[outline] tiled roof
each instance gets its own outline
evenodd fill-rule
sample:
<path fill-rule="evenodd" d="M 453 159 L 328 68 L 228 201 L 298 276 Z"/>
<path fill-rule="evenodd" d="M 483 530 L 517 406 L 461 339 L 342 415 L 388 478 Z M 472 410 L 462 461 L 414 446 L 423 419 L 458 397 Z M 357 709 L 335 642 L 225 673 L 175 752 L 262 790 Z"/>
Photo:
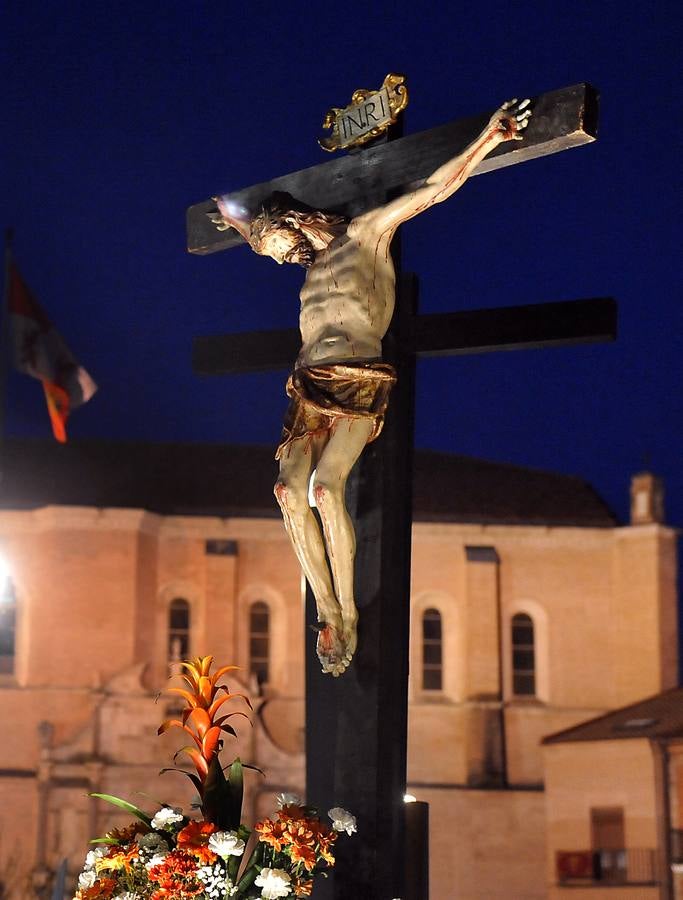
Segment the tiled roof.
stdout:
<path fill-rule="evenodd" d="M 614 527 L 617 523 L 614 515 L 604 502 L 587 482 L 577 477 L 458 455 L 418 450 L 415 459 L 414 516 L 416 520 L 480 523 L 571 525 L 590 527 Z"/>
<path fill-rule="evenodd" d="M 597 741 L 642 738 L 663 739 L 683 736 L 683 688 L 677 687 L 585 722 L 573 727 L 543 738 L 542 744 L 550 744 L 581 741 Z"/>
<path fill-rule="evenodd" d="M 3 473 L 0 489 L 0 508 L 34 508 L 46 505 L 67 505 L 140 508 L 163 514 L 273 517 L 279 514 L 271 491 L 278 470 L 271 447 L 188 443 L 153 443 L 86 440 L 60 445 L 52 441 L 13 438 L 5 441 L 0 460 Z M 416 520 L 473 523 L 564 525 L 590 527 L 614 527 L 617 523 L 608 507 L 585 481 L 575 477 L 443 453 L 417 450 L 415 462 L 414 515 Z"/>

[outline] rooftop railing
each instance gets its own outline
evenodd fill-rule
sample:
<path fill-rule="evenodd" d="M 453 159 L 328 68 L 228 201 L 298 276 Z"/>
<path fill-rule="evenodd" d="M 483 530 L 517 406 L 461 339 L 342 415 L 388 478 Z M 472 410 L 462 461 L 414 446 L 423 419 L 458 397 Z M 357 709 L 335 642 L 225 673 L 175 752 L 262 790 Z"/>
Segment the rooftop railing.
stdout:
<path fill-rule="evenodd" d="M 557 880 L 560 885 L 585 886 L 624 884 L 622 885 L 656 885 L 658 881 L 655 850 L 650 848 L 624 848 L 618 849 L 556 851 L 556 868 Z"/>

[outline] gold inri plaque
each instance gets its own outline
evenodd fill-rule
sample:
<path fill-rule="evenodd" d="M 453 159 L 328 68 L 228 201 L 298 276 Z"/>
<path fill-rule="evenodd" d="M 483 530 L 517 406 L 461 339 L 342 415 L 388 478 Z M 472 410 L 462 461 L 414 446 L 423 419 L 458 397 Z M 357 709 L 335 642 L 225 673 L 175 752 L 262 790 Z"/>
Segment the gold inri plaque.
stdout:
<path fill-rule="evenodd" d="M 376 91 L 358 89 L 353 93 L 350 105 L 344 108 L 331 108 L 327 113 L 323 122 L 323 129 L 332 129 L 332 134 L 317 141 L 323 149 L 330 152 L 367 143 L 380 135 L 396 122 L 398 114 L 408 105 L 408 94 L 404 75 L 391 73 L 386 76 L 380 89 Z"/>

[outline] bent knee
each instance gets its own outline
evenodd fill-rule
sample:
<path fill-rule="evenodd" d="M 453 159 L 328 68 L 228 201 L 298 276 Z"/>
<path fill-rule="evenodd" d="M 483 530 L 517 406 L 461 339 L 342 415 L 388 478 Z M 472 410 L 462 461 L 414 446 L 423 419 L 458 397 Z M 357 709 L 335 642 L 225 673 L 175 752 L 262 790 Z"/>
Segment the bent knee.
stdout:
<path fill-rule="evenodd" d="M 303 507 L 307 506 L 307 492 L 306 488 L 298 485 L 292 484 L 282 479 L 278 479 L 274 486 L 274 494 L 278 503 L 283 510 L 291 513 L 301 509 Z"/>
<path fill-rule="evenodd" d="M 319 508 L 330 504 L 343 502 L 343 489 L 341 483 L 335 485 L 325 480 L 320 480 L 316 479 L 313 489 L 313 494 L 316 504 Z"/>

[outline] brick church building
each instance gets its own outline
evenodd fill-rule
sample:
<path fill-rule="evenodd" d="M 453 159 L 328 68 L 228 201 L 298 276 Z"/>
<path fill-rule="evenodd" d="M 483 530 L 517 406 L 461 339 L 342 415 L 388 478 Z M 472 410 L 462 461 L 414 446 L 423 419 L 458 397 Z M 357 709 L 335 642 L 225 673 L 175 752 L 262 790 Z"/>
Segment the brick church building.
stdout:
<path fill-rule="evenodd" d="M 415 469 L 409 704 L 408 790 L 430 804 L 431 900 L 508 900 L 677 897 L 679 807 L 683 809 L 683 718 L 679 710 L 675 532 L 664 524 L 661 485 L 648 473 L 632 479 L 631 523 L 621 526 L 591 487 L 578 478 L 421 450 Z M 5 447 L 0 498 L 0 698 L 3 738 L 0 747 L 0 897 L 43 897 L 61 860 L 67 857 L 71 878 L 79 870 L 90 838 L 119 823 L 116 810 L 87 798 L 88 791 L 110 792 L 144 804 L 136 791 L 190 807 L 184 779 L 156 775 L 178 745 L 175 735 L 155 736 L 168 701 L 153 702 L 178 657 L 209 653 L 243 668 L 237 679 L 255 700 L 254 726 L 241 728 L 239 742 L 226 750 L 264 769 L 268 780 L 249 779 L 245 804 L 247 819 L 272 811 L 274 791 L 304 791 L 304 638 L 301 576 L 270 494 L 276 471 L 270 448 L 80 442 L 64 446 L 16 439 Z"/>

